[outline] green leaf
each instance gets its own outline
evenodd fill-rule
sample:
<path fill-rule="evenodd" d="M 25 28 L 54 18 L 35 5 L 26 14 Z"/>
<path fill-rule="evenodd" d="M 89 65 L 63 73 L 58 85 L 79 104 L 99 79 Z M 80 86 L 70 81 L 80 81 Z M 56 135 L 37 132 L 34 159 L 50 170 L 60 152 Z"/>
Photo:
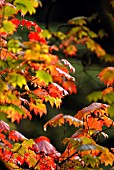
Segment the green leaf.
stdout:
<path fill-rule="evenodd" d="M 4 60 L 0 60 L 0 71 L 3 70 L 8 67 L 7 64 Z"/>
<path fill-rule="evenodd" d="M 87 98 L 89 101 L 90 102 L 94 101 L 95 102 L 101 99 L 102 99 L 102 92 L 101 91 L 98 91 L 94 92 L 88 95 Z"/>
<path fill-rule="evenodd" d="M 95 169 L 96 166 L 97 168 L 100 164 L 100 160 L 98 159 L 100 158 L 94 157 L 91 155 L 86 155 L 81 159 L 83 160 L 85 165 L 88 166 L 90 166 Z"/>
<path fill-rule="evenodd" d="M 39 6 L 38 5 L 38 1 L 32 0 L 33 1 L 27 0 L 15 0 L 14 3 L 14 4 L 18 10 L 21 10 L 22 14 L 25 15 L 27 14 L 25 13 L 29 12 L 30 15 L 34 14 L 36 11 L 35 7 Z"/>
<path fill-rule="evenodd" d="M 6 78 L 6 81 L 7 79 L 8 83 L 10 83 L 15 87 L 18 85 L 21 89 L 23 85 L 26 85 L 26 80 L 24 76 L 14 72 L 11 73 L 10 72 Z"/>
<path fill-rule="evenodd" d="M 108 112 L 110 116 L 110 117 L 114 118 L 114 103 L 111 105 L 110 106 L 108 109 Z"/>
<path fill-rule="evenodd" d="M 97 38 L 98 37 L 96 33 L 92 31 L 91 32 L 89 29 L 88 34 L 91 38 Z"/>
<path fill-rule="evenodd" d="M 20 150 L 21 144 L 17 143 L 16 143 L 13 145 L 12 151 L 14 152 L 18 152 L 19 148 Z"/>
<path fill-rule="evenodd" d="M 28 139 L 30 140 L 26 140 L 22 143 L 22 147 L 25 147 L 23 148 L 28 149 L 30 146 L 31 148 L 34 143 L 34 140 L 32 139 Z"/>
<path fill-rule="evenodd" d="M 22 44 L 18 41 L 20 40 L 10 39 L 8 42 L 8 50 L 14 52 L 14 53 L 19 52 L 21 51 L 20 44 Z"/>
<path fill-rule="evenodd" d="M 80 25 L 81 26 L 85 25 L 86 23 L 87 18 L 82 16 L 81 17 L 77 17 L 73 18 L 72 19 L 68 21 L 68 24 Z"/>
<path fill-rule="evenodd" d="M 114 103 L 114 92 L 111 92 L 105 95 L 103 95 L 103 101 L 109 103 L 110 104 Z"/>
<path fill-rule="evenodd" d="M 4 20 L 3 22 L 3 26 L 0 30 L 0 32 L 5 32 L 9 34 L 12 34 L 15 30 L 16 26 L 10 21 Z"/>
<path fill-rule="evenodd" d="M 38 77 L 40 82 L 45 82 L 47 86 L 48 84 L 53 82 L 53 80 L 50 74 L 42 70 L 38 70 L 40 71 L 36 71 L 36 77 Z"/>
<path fill-rule="evenodd" d="M 46 29 L 41 32 L 41 33 L 44 38 L 50 39 L 52 35 L 51 34 L 47 29 Z"/>
<path fill-rule="evenodd" d="M 12 4 L 12 6 L 8 4 L 6 5 L 2 8 L 2 15 L 5 17 L 12 17 L 15 13 L 16 15 L 17 11 L 16 9 Z"/>

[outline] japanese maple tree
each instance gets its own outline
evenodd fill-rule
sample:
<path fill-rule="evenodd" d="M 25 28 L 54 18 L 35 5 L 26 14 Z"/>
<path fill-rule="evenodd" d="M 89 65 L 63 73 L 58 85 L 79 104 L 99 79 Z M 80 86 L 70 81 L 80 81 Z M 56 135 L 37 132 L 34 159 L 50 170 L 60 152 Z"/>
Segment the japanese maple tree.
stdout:
<path fill-rule="evenodd" d="M 0 3 L 0 117 L 4 114 L 13 122 L 20 123 L 21 120 L 27 118 L 32 119 L 33 114 L 41 116 L 47 113 L 46 102 L 50 103 L 51 108 L 55 105 L 58 109 L 62 103 L 62 98 L 69 94 L 76 93 L 77 91 L 74 77 L 70 76 L 70 72 L 75 72 L 74 68 L 66 59 L 62 59 L 57 55 L 52 54 L 54 49 L 56 51 L 62 49 L 64 54 L 71 56 L 76 55 L 77 50 L 75 44 L 81 43 L 85 43 L 90 50 L 94 51 L 99 57 L 104 55 L 105 51 L 97 43 L 92 40 L 97 35 L 84 26 L 86 19 L 79 21 L 72 20 L 68 23 L 74 26 L 66 36 L 62 33 L 57 33 L 53 36 L 59 37 L 62 42 L 59 47 L 47 43 L 44 34 L 43 30 L 34 22 L 24 19 L 24 16 L 28 13 L 31 15 L 35 13 L 37 7 L 41 5 L 41 1 L 31 0 L 24 0 L 26 1 L 18 0 L 2 0 Z M 76 170 L 80 169 L 87 170 L 102 170 L 101 165 L 104 164 L 105 166 L 109 165 L 113 166 L 114 162 L 114 149 L 101 146 L 97 144 L 97 140 L 101 135 L 106 138 L 107 136 L 105 129 L 110 128 L 114 126 L 113 120 L 108 116 L 111 108 L 110 105 L 95 102 L 79 111 L 75 116 L 67 115 L 60 113 L 43 125 L 45 131 L 48 126 L 61 126 L 67 123 L 74 126 L 76 128 L 76 132 L 71 137 L 63 139 L 63 144 L 66 144 L 66 148 L 63 153 L 58 152 L 56 148 L 51 143 L 50 139 L 45 136 L 39 136 L 35 139 L 29 139 L 19 132 L 11 129 L 7 123 L 1 119 L 0 122 L 0 159 L 7 169 L 14 170 L 14 169 L 21 170 L 25 169 L 34 170 L 66 170 Z M 99 74 L 100 80 L 110 87 L 106 89 L 102 93 L 103 96 L 113 92 L 114 76 L 114 71 L 113 67 L 108 67 Z M 15 33 L 20 29 L 24 29 L 28 29 L 28 40 L 24 42 L 23 37 L 21 40 L 16 38 Z M 18 19 L 18 15 L 21 15 L 20 19 Z M 73 38 L 76 33 L 77 37 Z"/>

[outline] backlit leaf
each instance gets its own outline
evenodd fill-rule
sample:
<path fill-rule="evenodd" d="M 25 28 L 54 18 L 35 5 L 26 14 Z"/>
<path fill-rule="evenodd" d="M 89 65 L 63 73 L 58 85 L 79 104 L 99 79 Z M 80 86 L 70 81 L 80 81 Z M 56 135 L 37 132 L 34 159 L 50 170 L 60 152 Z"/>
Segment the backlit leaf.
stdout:
<path fill-rule="evenodd" d="M 108 107 L 108 112 L 110 116 L 110 117 L 114 118 L 114 104 L 111 104 L 109 108 Z"/>
<path fill-rule="evenodd" d="M 10 128 L 8 124 L 1 120 L 0 121 L 0 132 L 3 132 L 1 131 L 5 132 L 9 132 L 10 130 Z"/>
<path fill-rule="evenodd" d="M 41 102 L 41 100 L 39 100 L 35 103 L 37 104 L 35 104 L 31 102 L 29 103 L 30 107 L 30 111 L 33 110 L 36 115 L 39 114 L 41 118 L 42 115 L 47 113 L 46 105 Z"/>
<path fill-rule="evenodd" d="M 108 68 L 104 68 L 98 75 L 98 76 L 100 79 L 100 81 L 104 82 L 105 85 L 109 86 L 114 84 L 114 67 L 106 67 Z"/>
<path fill-rule="evenodd" d="M 75 83 L 71 81 L 64 81 L 62 84 L 63 88 L 71 94 L 73 93 L 77 93 L 77 88 Z"/>
<path fill-rule="evenodd" d="M 36 78 L 37 76 L 40 82 L 45 82 L 47 86 L 48 84 L 53 82 L 53 80 L 50 74 L 42 70 L 38 70 L 37 72 L 36 70 Z"/>
<path fill-rule="evenodd" d="M 96 91 L 92 93 L 87 96 L 87 98 L 89 101 L 90 102 L 94 101 L 95 102 L 101 99 L 102 99 L 102 92 L 100 91 Z"/>
<path fill-rule="evenodd" d="M 11 131 L 10 131 L 9 135 L 9 139 L 11 139 L 13 141 L 20 141 L 18 140 L 22 141 L 28 138 L 25 137 L 20 133 L 17 131 L 13 130 Z"/>
<path fill-rule="evenodd" d="M 63 59 L 61 61 L 67 66 L 70 68 L 70 72 L 71 70 L 74 74 L 75 73 L 75 69 L 67 60 Z"/>
<path fill-rule="evenodd" d="M 15 13 L 16 15 L 17 11 L 15 7 L 15 6 L 12 5 L 8 3 L 6 3 L 5 6 L 2 7 L 2 15 L 4 15 L 4 17 L 12 17 Z M 1 12 L 0 11 L 0 13 L 1 13 Z"/>
<path fill-rule="evenodd" d="M 48 125 L 52 127 L 52 126 L 56 127 L 57 125 L 60 126 L 64 124 L 64 121 L 63 114 L 58 114 L 58 115 L 49 120 L 46 124 L 45 122 L 44 129 L 46 132 L 47 128 Z"/>
<path fill-rule="evenodd" d="M 14 4 L 16 7 L 16 9 L 20 10 L 24 16 L 28 11 L 30 15 L 34 14 L 36 11 L 35 7 L 37 7 L 39 5 L 38 2 L 39 1 L 31 0 L 32 1 L 28 0 L 23 1 L 21 0 L 15 0 L 14 3 Z"/>
<path fill-rule="evenodd" d="M 8 82 L 9 83 L 10 83 L 15 87 L 18 85 L 21 89 L 23 85 L 26 85 L 26 80 L 24 76 L 20 74 L 14 72 L 10 72 L 12 73 L 9 73 L 6 79 Z"/>
<path fill-rule="evenodd" d="M 59 151 L 58 153 L 55 147 L 46 140 L 44 139 L 46 138 L 41 138 L 43 139 L 39 141 L 37 140 L 36 144 L 34 144 L 32 148 L 34 148 L 32 149 L 38 152 L 36 153 L 46 153 L 44 154 L 49 155 L 55 157 L 59 157 L 60 155 Z"/>
<path fill-rule="evenodd" d="M 63 117 L 66 123 L 67 121 L 69 124 L 70 125 L 74 125 L 76 127 L 82 126 L 83 125 L 83 121 L 79 120 L 78 119 L 73 117 L 73 116 L 68 115 L 64 115 Z"/>
<path fill-rule="evenodd" d="M 84 117 L 92 112 L 93 114 L 93 112 L 98 110 L 99 114 L 101 114 L 101 115 L 105 113 L 106 115 L 107 111 L 107 107 L 109 107 L 109 105 L 104 104 L 95 102 L 89 105 L 89 106 L 84 108 L 77 113 L 74 117 L 75 117 L 80 120 L 84 118 Z"/>
<path fill-rule="evenodd" d="M 3 27 L 0 28 L 0 33 L 5 32 L 8 34 L 12 34 L 15 30 L 16 26 L 10 21 L 4 20 L 3 23 Z"/>

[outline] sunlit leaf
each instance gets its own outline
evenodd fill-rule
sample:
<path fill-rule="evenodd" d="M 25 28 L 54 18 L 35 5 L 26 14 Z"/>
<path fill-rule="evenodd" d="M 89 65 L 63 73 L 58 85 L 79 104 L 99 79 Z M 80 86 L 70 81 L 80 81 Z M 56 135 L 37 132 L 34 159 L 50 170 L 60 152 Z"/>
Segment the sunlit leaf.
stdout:
<path fill-rule="evenodd" d="M 100 81 L 104 82 L 104 84 L 108 86 L 113 85 L 114 81 L 114 67 L 107 67 L 103 69 L 98 75 L 98 76 L 100 79 Z"/>
<path fill-rule="evenodd" d="M 48 84 L 53 82 L 53 80 L 50 74 L 42 70 L 38 70 L 36 73 L 36 78 L 37 76 L 40 82 L 45 82 L 47 86 Z"/>
<path fill-rule="evenodd" d="M 99 114 L 104 114 L 105 113 L 106 115 L 107 111 L 107 107 L 110 106 L 105 104 L 95 102 L 89 105 L 89 106 L 84 108 L 78 112 L 75 116 L 76 118 L 81 120 L 82 119 L 87 115 L 94 112 L 95 110 L 97 112 L 98 109 Z M 99 110 L 100 109 L 102 110 Z"/>
<path fill-rule="evenodd" d="M 45 132 L 47 129 L 48 124 L 50 126 L 56 127 L 57 125 L 60 126 L 64 124 L 64 121 L 63 114 L 58 114 L 58 115 L 49 120 L 46 124 L 45 122 L 44 128 Z"/>
<path fill-rule="evenodd" d="M 96 91 L 92 93 L 87 96 L 87 98 L 89 101 L 90 102 L 94 101 L 95 102 L 101 99 L 102 99 L 102 92 L 100 91 Z"/>
<path fill-rule="evenodd" d="M 5 32 L 8 34 L 12 34 L 15 30 L 16 26 L 10 21 L 4 20 L 3 23 L 3 27 L 0 28 L 0 33 Z"/>
<path fill-rule="evenodd" d="M 15 7 L 16 6 L 11 5 L 10 3 L 6 3 L 5 6 L 2 7 L 2 10 L 0 13 L 1 14 L 2 11 L 2 16 L 3 14 L 4 16 L 5 17 L 10 17 L 17 13 L 17 11 Z"/>
<path fill-rule="evenodd" d="M 63 88 L 71 94 L 73 93 L 77 93 L 77 88 L 75 83 L 71 81 L 64 81 L 62 84 Z"/>
<path fill-rule="evenodd" d="M 0 132 L 3 132 L 1 131 L 5 132 L 9 132 L 10 130 L 10 126 L 6 123 L 4 121 L 0 120 Z"/>
<path fill-rule="evenodd" d="M 12 73 L 9 73 L 6 79 L 8 82 L 9 83 L 10 83 L 15 87 L 18 85 L 21 89 L 23 85 L 26 85 L 26 80 L 24 76 L 20 74 L 14 72 L 10 72 Z"/>
<path fill-rule="evenodd" d="M 22 141 L 28 138 L 25 137 L 20 133 L 17 131 L 13 130 L 11 131 L 10 131 L 9 135 L 9 139 L 11 139 L 13 141 L 17 141 L 21 140 Z"/>
<path fill-rule="evenodd" d="M 35 6 L 36 8 L 39 4 L 38 1 L 32 0 L 33 1 L 27 0 L 23 1 L 19 0 L 15 0 L 14 3 L 14 4 L 16 7 L 16 9 L 21 10 L 22 14 L 25 15 L 28 11 L 30 15 L 34 14 L 36 11 Z"/>
<path fill-rule="evenodd" d="M 55 147 L 47 141 L 47 138 L 45 141 L 45 138 L 40 137 L 40 141 L 36 140 L 38 141 L 35 140 L 36 142 L 37 143 L 33 145 L 33 150 L 37 151 L 37 153 L 46 153 L 44 154 L 49 155 L 55 157 L 59 157 L 60 155 L 59 151 L 58 153 Z"/>

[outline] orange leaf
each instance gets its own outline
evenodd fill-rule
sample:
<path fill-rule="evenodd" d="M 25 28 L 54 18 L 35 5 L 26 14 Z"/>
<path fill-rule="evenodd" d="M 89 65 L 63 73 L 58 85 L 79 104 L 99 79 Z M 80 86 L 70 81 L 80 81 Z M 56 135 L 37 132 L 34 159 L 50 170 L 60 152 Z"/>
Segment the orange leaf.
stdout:
<path fill-rule="evenodd" d="M 114 88 L 112 87 L 107 87 L 106 89 L 102 91 L 103 96 L 104 95 L 108 94 L 113 91 L 114 91 Z"/>
<path fill-rule="evenodd" d="M 30 111 L 33 110 L 36 115 L 39 113 L 40 117 L 44 114 L 48 113 L 47 112 L 46 107 L 46 105 L 41 102 L 39 102 L 35 104 L 31 102 L 29 103 L 30 105 Z"/>
<path fill-rule="evenodd" d="M 69 124 L 70 125 L 74 125 L 76 127 L 82 126 L 83 125 L 83 121 L 79 120 L 78 119 L 73 117 L 73 116 L 68 115 L 64 115 L 63 117 L 66 123 L 67 121 Z"/>
<path fill-rule="evenodd" d="M 103 115 L 101 114 L 107 113 L 107 107 L 110 105 L 95 102 L 89 105 L 89 106 L 84 108 L 77 113 L 74 117 L 80 120 L 82 120 L 85 116 L 94 112 L 95 115 L 99 113 L 99 114 Z"/>
<path fill-rule="evenodd" d="M 61 61 L 66 65 L 64 66 L 68 66 L 70 68 L 70 72 L 71 70 L 74 74 L 75 73 L 75 69 L 67 60 L 63 59 Z"/>
<path fill-rule="evenodd" d="M 99 120 L 99 118 L 93 118 L 92 116 L 88 116 L 86 121 L 84 123 L 86 129 L 89 129 L 87 128 L 91 129 L 100 130 L 101 132 L 103 124 L 103 120 Z"/>
<path fill-rule="evenodd" d="M 48 85 L 49 95 L 56 98 L 57 97 L 61 98 L 66 95 L 68 95 L 68 92 L 62 88 L 62 87 L 55 83 L 50 84 L 49 87 Z"/>
<path fill-rule="evenodd" d="M 71 81 L 64 81 L 62 84 L 63 88 L 68 91 L 69 91 L 70 94 L 75 93 L 77 93 L 77 88 L 75 83 Z"/>
<path fill-rule="evenodd" d="M 103 69 L 98 75 L 98 76 L 100 79 L 100 81 L 104 82 L 105 85 L 110 86 L 114 84 L 114 67 L 107 67 Z"/>
<path fill-rule="evenodd" d="M 58 115 L 49 120 L 46 124 L 45 122 L 44 129 L 46 132 L 47 128 L 48 125 L 52 127 L 52 126 L 56 127 L 58 124 L 60 126 L 64 124 L 64 121 L 63 114 L 58 114 Z"/>

